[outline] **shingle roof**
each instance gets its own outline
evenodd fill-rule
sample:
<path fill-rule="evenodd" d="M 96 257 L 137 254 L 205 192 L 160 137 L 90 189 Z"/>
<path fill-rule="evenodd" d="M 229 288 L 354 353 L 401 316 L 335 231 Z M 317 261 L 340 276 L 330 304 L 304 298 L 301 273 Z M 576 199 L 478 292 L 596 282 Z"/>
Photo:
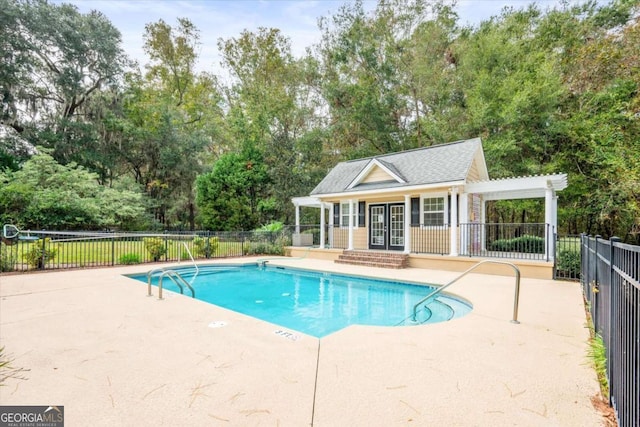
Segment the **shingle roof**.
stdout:
<path fill-rule="evenodd" d="M 315 188 L 310 194 L 316 195 L 355 192 L 363 190 L 396 188 L 419 185 L 459 181 L 465 180 L 477 151 L 482 149 L 480 137 L 456 142 L 373 157 L 398 175 L 405 179 L 407 183 L 391 182 L 380 182 L 360 184 L 350 189 L 347 188 L 370 162 L 372 158 L 368 158 L 342 162 L 336 165 Z"/>

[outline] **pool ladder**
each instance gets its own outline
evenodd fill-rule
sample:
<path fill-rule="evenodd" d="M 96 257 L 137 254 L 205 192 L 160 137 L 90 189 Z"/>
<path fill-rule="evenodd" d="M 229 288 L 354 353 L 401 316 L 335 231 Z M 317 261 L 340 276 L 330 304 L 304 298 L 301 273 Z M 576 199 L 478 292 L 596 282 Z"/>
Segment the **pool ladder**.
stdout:
<path fill-rule="evenodd" d="M 413 313 L 411 318 L 412 322 L 417 322 L 417 312 L 420 305 L 424 304 L 426 310 L 429 303 L 432 303 L 435 297 L 447 288 L 452 285 L 472 271 L 484 264 L 489 263 L 506 265 L 512 267 L 515 273 L 515 292 L 514 299 L 513 318 L 510 322 L 517 324 L 521 323 L 517 320 L 518 312 L 520 286 L 520 271 L 516 265 L 512 263 L 501 261 L 487 260 L 483 260 L 474 265 L 470 268 L 451 281 L 435 290 L 415 304 L 413 308 Z"/>
<path fill-rule="evenodd" d="M 147 274 L 148 292 L 148 296 L 152 296 L 152 283 L 151 285 L 152 278 L 155 273 L 159 273 L 158 286 L 159 291 L 158 295 L 158 299 L 161 300 L 163 299 L 163 288 L 162 283 L 164 277 L 167 277 L 173 281 L 179 288 L 181 294 L 184 294 L 184 287 L 188 288 L 191 292 L 193 298 L 195 298 L 195 291 L 193 287 L 186 281 L 182 277 L 177 271 L 170 269 L 158 268 L 150 270 Z"/>

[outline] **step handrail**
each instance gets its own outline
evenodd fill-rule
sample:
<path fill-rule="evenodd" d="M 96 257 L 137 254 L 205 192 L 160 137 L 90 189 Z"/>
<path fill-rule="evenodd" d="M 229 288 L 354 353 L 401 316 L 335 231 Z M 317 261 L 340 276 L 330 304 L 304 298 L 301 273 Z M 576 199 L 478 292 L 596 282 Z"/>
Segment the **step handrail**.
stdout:
<path fill-rule="evenodd" d="M 184 247 L 186 250 L 192 261 L 195 268 L 195 275 L 191 278 L 193 284 L 193 281 L 199 273 L 199 268 L 191 252 L 186 243 L 187 242 L 183 242 Z"/>
<path fill-rule="evenodd" d="M 515 292 L 514 299 L 513 318 L 510 323 L 518 324 L 521 323 L 517 320 L 520 288 L 520 278 L 521 276 L 520 271 L 516 265 L 510 262 L 490 260 L 483 260 L 474 265 L 446 284 L 433 291 L 413 306 L 412 322 L 417 322 L 417 310 L 419 306 L 430 299 L 434 298 L 434 297 L 478 267 L 487 263 L 507 265 L 513 268 L 515 273 Z"/>
<path fill-rule="evenodd" d="M 162 296 L 163 287 L 162 286 L 162 281 L 164 277 L 167 277 L 173 281 L 180 289 L 182 294 L 184 294 L 184 287 L 188 287 L 192 294 L 192 298 L 195 298 L 195 291 L 193 287 L 187 282 L 182 277 L 178 272 L 174 270 L 169 269 L 165 270 L 160 274 L 158 283 L 159 293 L 158 299 L 163 299 Z"/>
<path fill-rule="evenodd" d="M 151 270 L 147 272 L 147 276 L 148 294 L 147 296 L 152 296 L 152 285 L 151 283 L 153 274 L 156 273 L 161 273 L 165 271 L 165 267 L 159 267 L 157 268 L 151 269 Z"/>
<path fill-rule="evenodd" d="M 169 277 L 180 289 L 182 294 L 184 294 L 184 289 L 183 285 L 187 287 L 191 291 L 193 299 L 195 296 L 195 291 L 193 287 L 187 282 L 182 277 L 177 271 L 161 267 L 150 270 L 147 274 L 148 296 L 152 296 L 152 290 L 151 279 L 154 273 L 160 273 L 158 282 L 159 294 L 158 299 L 162 299 L 162 279 L 165 277 Z"/>

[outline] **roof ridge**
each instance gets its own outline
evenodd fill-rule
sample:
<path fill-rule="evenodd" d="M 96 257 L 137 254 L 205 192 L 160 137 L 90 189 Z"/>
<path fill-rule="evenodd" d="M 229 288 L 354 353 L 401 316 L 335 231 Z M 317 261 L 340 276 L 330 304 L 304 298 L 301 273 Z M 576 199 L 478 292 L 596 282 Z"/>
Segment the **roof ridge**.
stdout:
<path fill-rule="evenodd" d="M 378 155 L 355 159 L 348 160 L 338 163 L 349 163 L 368 160 L 377 159 L 394 155 L 404 154 L 419 151 L 426 150 L 448 146 L 458 144 L 477 141 L 481 143 L 481 138 L 479 137 L 472 138 L 439 144 L 432 145 L 427 147 L 420 147 L 411 149 L 388 153 Z"/>

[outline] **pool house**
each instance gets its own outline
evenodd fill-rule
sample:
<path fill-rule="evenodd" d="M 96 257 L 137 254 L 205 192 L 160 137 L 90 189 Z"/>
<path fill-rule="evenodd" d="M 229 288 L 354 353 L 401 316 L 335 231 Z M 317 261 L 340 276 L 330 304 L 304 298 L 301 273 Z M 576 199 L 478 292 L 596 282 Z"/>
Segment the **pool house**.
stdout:
<path fill-rule="evenodd" d="M 338 163 L 307 197 L 298 197 L 291 199 L 296 208 L 296 229 L 290 255 L 330 259 L 343 263 L 400 268 L 408 266 L 462 271 L 483 258 L 501 258 L 517 264 L 525 275 L 544 278 L 552 277 L 557 223 L 557 193 L 567 187 L 567 174 L 559 174 L 493 179 L 489 178 L 481 140 L 477 138 Z M 487 223 L 487 201 L 544 198 L 544 223 Z M 316 236 L 300 224 L 300 210 L 303 206 L 320 209 L 320 226 L 313 226 Z"/>

